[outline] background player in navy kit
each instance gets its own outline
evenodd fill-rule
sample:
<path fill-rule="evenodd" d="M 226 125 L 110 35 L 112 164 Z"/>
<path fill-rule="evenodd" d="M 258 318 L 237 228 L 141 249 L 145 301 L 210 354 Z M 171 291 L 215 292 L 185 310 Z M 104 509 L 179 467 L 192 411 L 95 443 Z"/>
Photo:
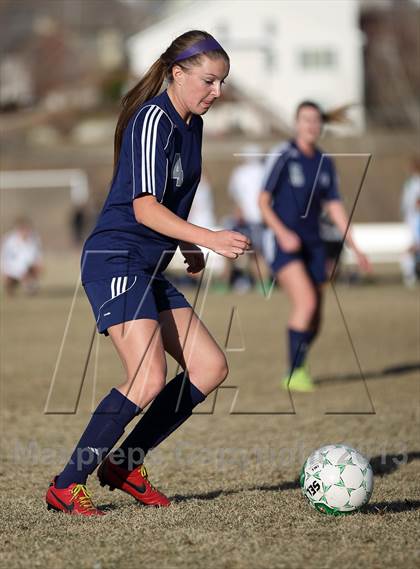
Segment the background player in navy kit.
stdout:
<path fill-rule="evenodd" d="M 273 231 L 272 250 L 268 255 L 272 270 L 290 300 L 292 307 L 288 322 L 289 372 L 283 381 L 284 387 L 307 392 L 314 387 L 304 364 L 307 350 L 319 330 L 321 316 L 322 286 L 326 279 L 326 252 L 320 234 L 320 215 L 323 208 L 346 239 L 346 243 L 352 248 L 362 269 L 369 270 L 369 262 L 353 241 L 348 218 L 339 196 L 334 165 L 330 158 L 322 154 L 316 145 L 325 122 L 343 119 L 344 109 L 325 115 L 316 103 L 304 100 L 298 107 L 296 114 L 295 139 L 277 149 L 279 156 L 270 161 L 264 185 L 259 202 L 265 222 Z"/>
<path fill-rule="evenodd" d="M 224 354 L 184 297 L 162 274 L 179 245 L 185 258 L 188 272 L 195 273 L 204 269 L 204 258 L 197 243 L 229 258 L 236 258 L 249 248 L 249 240 L 239 233 L 231 231 L 211 231 L 186 222 L 201 172 L 202 116 L 220 95 L 222 84 L 229 71 L 229 57 L 214 38 L 205 32 L 190 31 L 175 39 L 142 79 L 123 99 L 123 108 L 116 127 L 114 175 L 110 191 L 96 225 L 85 244 L 82 256 L 82 282 L 92 306 L 99 332 L 110 336 L 126 370 L 126 381 L 112 390 L 99 404 L 64 470 L 52 481 L 46 497 L 48 507 L 70 513 L 97 515 L 102 513 L 93 504 L 85 485 L 86 479 L 103 459 L 98 474 L 101 484 L 125 491 L 144 504 L 166 506 L 170 501 L 150 484 L 142 461 L 148 450 L 155 447 L 190 416 L 194 407 L 224 380 L 228 372 Z M 115 453 L 106 456 L 121 436 L 127 424 L 152 401 L 151 406 Z M 166 350 L 185 370 L 166 385 Z M 165 78 L 168 82 L 168 89 L 159 94 Z"/>

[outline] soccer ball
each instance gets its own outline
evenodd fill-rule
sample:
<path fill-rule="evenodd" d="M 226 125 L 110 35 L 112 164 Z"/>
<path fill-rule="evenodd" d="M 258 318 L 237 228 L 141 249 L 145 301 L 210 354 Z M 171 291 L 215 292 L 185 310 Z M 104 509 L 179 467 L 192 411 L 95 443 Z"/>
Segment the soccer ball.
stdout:
<path fill-rule="evenodd" d="M 302 467 L 300 478 L 300 484 L 304 495 L 308 500 L 311 506 L 320 512 L 329 515 L 339 515 L 352 512 L 366 504 L 369 500 L 373 490 L 373 472 L 368 460 L 356 450 L 346 445 L 329 445 L 320 448 L 311 454 Z"/>

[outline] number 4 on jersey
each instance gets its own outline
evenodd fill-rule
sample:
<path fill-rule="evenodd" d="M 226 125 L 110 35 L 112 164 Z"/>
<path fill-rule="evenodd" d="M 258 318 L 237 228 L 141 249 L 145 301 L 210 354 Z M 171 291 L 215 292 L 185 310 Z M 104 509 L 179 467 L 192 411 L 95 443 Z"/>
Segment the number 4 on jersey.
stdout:
<path fill-rule="evenodd" d="M 184 178 L 181 160 L 181 156 L 178 152 L 176 155 L 175 153 L 175 158 L 174 163 L 172 169 L 172 173 L 171 175 L 172 179 L 176 180 L 176 187 L 180 187 L 183 183 Z"/>

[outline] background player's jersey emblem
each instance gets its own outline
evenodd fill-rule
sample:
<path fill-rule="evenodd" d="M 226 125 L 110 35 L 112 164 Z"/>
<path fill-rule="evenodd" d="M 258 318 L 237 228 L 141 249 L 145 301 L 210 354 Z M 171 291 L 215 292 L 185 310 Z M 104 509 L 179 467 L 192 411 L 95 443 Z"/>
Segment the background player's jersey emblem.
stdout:
<path fill-rule="evenodd" d="M 181 156 L 178 152 L 176 155 L 175 153 L 175 160 L 172 169 L 172 173 L 171 175 L 172 179 L 176 180 L 176 187 L 180 187 L 182 185 L 184 177 L 183 171 L 182 167 Z"/>
<path fill-rule="evenodd" d="M 328 172 L 322 172 L 320 176 L 320 185 L 324 187 L 328 187 L 330 184 L 330 176 Z"/>
<path fill-rule="evenodd" d="M 300 164 L 296 162 L 289 162 L 289 176 L 291 185 L 295 187 L 303 187 L 305 183 L 305 178 L 303 170 Z"/>

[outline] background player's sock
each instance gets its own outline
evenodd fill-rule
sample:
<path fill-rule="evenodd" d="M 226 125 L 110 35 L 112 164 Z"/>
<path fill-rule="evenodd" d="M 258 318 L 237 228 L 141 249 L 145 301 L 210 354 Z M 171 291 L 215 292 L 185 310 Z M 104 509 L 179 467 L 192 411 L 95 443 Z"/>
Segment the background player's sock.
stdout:
<path fill-rule="evenodd" d="M 66 488 L 72 483 L 85 483 L 89 474 L 91 474 L 109 451 L 122 435 L 126 426 L 142 410 L 116 389 L 114 387 L 109 394 L 100 402 L 65 468 L 56 480 L 56 488 Z"/>
<path fill-rule="evenodd" d="M 288 328 L 289 350 L 289 358 L 290 372 L 294 371 L 294 370 L 303 366 L 304 364 L 309 346 L 315 335 L 313 331 L 298 331 Z"/>
<path fill-rule="evenodd" d="M 307 337 L 307 349 L 308 349 L 317 335 L 319 333 L 315 330 L 310 330 L 308 331 L 307 332 L 308 336 Z"/>
<path fill-rule="evenodd" d="M 141 419 L 116 452 L 118 459 L 117 465 L 132 470 L 135 466 L 133 459 L 134 455 L 138 453 L 138 449 L 142 449 L 141 463 L 148 450 L 155 447 L 165 439 L 185 421 L 190 417 L 195 406 L 204 401 L 205 396 L 197 387 L 192 384 L 187 375 L 184 380 L 185 372 L 181 372 L 171 381 L 161 391 Z M 124 457 L 124 461 L 120 463 L 120 458 Z"/>

